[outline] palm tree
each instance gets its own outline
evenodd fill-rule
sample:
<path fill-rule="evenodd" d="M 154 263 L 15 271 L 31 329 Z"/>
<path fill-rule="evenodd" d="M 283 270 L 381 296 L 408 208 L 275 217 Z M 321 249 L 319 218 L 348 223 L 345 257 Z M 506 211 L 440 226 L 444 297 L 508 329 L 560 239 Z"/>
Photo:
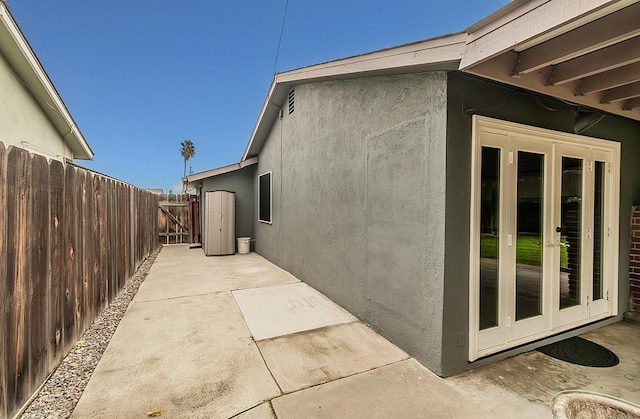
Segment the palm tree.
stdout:
<path fill-rule="evenodd" d="M 195 155 L 195 146 L 191 140 L 186 140 L 181 143 L 181 155 L 183 156 L 184 160 L 183 185 L 183 193 L 186 192 L 186 182 L 184 179 L 186 176 L 186 165 L 188 160 Z"/>

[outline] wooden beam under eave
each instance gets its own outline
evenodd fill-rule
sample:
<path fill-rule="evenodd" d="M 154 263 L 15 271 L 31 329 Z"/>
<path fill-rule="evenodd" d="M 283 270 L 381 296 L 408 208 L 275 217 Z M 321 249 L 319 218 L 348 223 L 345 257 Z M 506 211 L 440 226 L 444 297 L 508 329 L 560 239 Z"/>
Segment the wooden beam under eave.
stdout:
<path fill-rule="evenodd" d="M 496 56 L 492 59 L 476 65 L 465 72 L 520 88 L 547 95 L 579 106 L 579 105 L 595 109 L 615 115 L 634 120 L 640 121 L 640 107 L 622 111 L 622 103 L 601 104 L 599 95 L 576 96 L 575 92 L 577 88 L 576 82 L 568 83 L 558 86 L 550 86 L 545 83 L 549 78 L 549 73 L 546 68 L 539 72 L 535 72 L 520 78 L 512 77 L 511 71 L 513 68 L 515 52 L 508 54 L 504 54 Z"/>
<path fill-rule="evenodd" d="M 578 95 L 585 95 L 618 87 L 638 81 L 640 81 L 640 62 L 631 64 L 610 71 L 585 78 L 581 83 L 577 92 L 575 93 Z"/>
<path fill-rule="evenodd" d="M 636 62 L 640 62 L 640 37 L 636 37 L 608 47 L 567 61 L 554 66 L 554 70 L 548 84 L 556 86 L 582 78 L 591 76 L 628 65 Z"/>
<path fill-rule="evenodd" d="M 635 98 L 625 102 L 622 108 L 622 110 L 629 111 L 627 110 L 632 110 L 638 108 L 640 108 L 640 98 Z"/>
<path fill-rule="evenodd" d="M 636 82 L 631 84 L 619 87 L 606 91 L 601 99 L 601 103 L 609 103 L 622 101 L 635 98 L 640 96 L 640 82 Z"/>
<path fill-rule="evenodd" d="M 636 36 L 640 34 L 640 2 L 632 5 L 561 35 L 519 53 L 519 59 L 513 74 L 527 74 L 547 66 L 556 64 L 603 48 Z"/>

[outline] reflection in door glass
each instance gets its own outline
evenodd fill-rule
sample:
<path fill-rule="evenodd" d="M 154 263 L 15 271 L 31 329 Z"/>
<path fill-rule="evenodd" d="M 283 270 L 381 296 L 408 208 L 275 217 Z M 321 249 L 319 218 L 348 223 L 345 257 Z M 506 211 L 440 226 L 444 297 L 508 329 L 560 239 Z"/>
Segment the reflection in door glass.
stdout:
<path fill-rule="evenodd" d="M 603 270 L 603 246 L 604 228 L 603 217 L 604 195 L 604 171 L 605 163 L 600 161 L 595 161 L 594 201 L 594 214 L 593 237 L 594 241 L 593 246 L 593 295 L 592 300 L 598 300 L 603 298 L 602 274 Z"/>
<path fill-rule="evenodd" d="M 500 149 L 486 147 L 482 147 L 480 205 L 480 302 L 479 306 L 480 316 L 480 330 L 498 326 L 498 292 L 499 228 L 500 173 Z"/>
<path fill-rule="evenodd" d="M 521 320 L 542 314 L 542 288 L 543 244 L 544 240 L 543 233 L 544 184 L 544 155 L 535 153 L 518 151 L 517 213 L 517 234 L 515 243 L 516 249 L 516 320 Z"/>
<path fill-rule="evenodd" d="M 581 227 L 583 160 L 575 158 L 562 157 L 562 166 L 561 207 L 561 236 L 559 249 L 560 253 L 560 310 L 580 304 L 580 294 L 581 274 L 580 270 L 581 256 Z"/>

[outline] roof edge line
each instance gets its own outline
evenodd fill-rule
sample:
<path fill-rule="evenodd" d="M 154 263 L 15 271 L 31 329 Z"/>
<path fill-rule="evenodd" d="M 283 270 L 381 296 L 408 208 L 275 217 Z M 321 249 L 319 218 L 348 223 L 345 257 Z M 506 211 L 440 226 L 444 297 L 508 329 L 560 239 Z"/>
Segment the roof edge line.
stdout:
<path fill-rule="evenodd" d="M 49 97 L 56 111 L 68 126 L 69 132 L 64 132 L 58 131 L 63 141 L 67 141 L 66 137 L 73 133 L 73 137 L 88 159 L 92 159 L 94 154 L 88 143 L 78 128 L 74 120 L 38 58 L 10 11 L 6 2 L 0 0 L 0 21 L 12 36 L 15 44 L 23 57 Z M 85 156 L 79 157 L 73 157 L 81 159 Z"/>
<path fill-rule="evenodd" d="M 258 163 L 258 156 L 249 159 L 238 162 L 233 164 L 212 169 L 187 176 L 182 179 L 188 182 L 193 182 L 207 178 L 233 172 Z"/>

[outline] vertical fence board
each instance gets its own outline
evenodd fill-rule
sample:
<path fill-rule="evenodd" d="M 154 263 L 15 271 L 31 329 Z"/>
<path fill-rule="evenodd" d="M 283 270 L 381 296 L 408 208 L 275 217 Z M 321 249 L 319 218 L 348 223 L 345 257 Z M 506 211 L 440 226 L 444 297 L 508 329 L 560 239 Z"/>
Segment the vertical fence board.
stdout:
<path fill-rule="evenodd" d="M 75 245 L 74 270 L 73 270 L 75 294 L 76 299 L 75 304 L 75 314 L 73 335 L 75 340 L 81 335 L 83 306 L 85 291 L 84 293 L 86 279 L 83 275 L 84 259 L 84 198 L 85 194 L 84 189 L 84 182 L 87 174 L 81 170 L 76 170 L 76 185 L 73 186 L 78 190 L 75 196 L 75 206 L 74 210 L 75 218 L 74 238 Z"/>
<path fill-rule="evenodd" d="M 7 170 L 6 151 L 4 144 L 0 143 L 0 278 L 4 278 L 0 283 L 0 301 L 4 302 L 7 301 L 7 240 L 6 236 L 7 220 L 7 202 L 6 197 L 7 193 L 6 189 L 7 183 Z M 9 415 L 8 407 L 7 392 L 7 346 L 6 331 L 8 327 L 6 305 L 2 304 L 6 307 L 0 308 L 0 365 L 6 366 L 0 369 L 0 416 L 5 417 Z"/>
<path fill-rule="evenodd" d="M 93 194 L 91 190 L 93 185 L 91 172 L 85 172 L 83 187 L 83 198 L 82 202 L 83 208 L 83 217 L 82 219 L 84 232 L 83 237 L 83 256 L 82 261 L 83 289 L 82 310 L 80 315 L 81 325 L 80 334 L 91 325 L 91 319 L 93 311 L 91 305 L 93 299 L 94 279 L 92 274 L 93 266 L 93 254 L 92 250 L 93 242 L 93 230 L 91 221 L 93 217 Z"/>
<path fill-rule="evenodd" d="M 121 236 L 122 255 L 123 261 L 123 268 L 121 274 L 121 281 L 119 285 L 120 287 L 124 286 L 126 280 L 131 269 L 132 262 L 130 252 L 131 235 L 135 228 L 130 222 L 126 222 L 124 232 Z M 133 194 L 131 188 L 127 188 L 126 190 L 123 190 L 124 213 L 123 218 L 129 220 L 130 218 L 131 209 L 133 202 Z"/>
<path fill-rule="evenodd" d="M 107 247 L 105 230 L 106 218 L 107 217 L 105 201 L 105 191 L 106 179 L 97 176 L 93 179 L 98 179 L 98 181 L 93 183 L 96 185 L 96 194 L 98 214 L 96 226 L 97 228 L 98 243 L 96 255 L 96 263 L 99 288 L 97 296 L 97 304 L 99 314 L 107 305 L 107 287 L 108 283 L 107 272 L 107 268 L 105 264 L 106 251 Z"/>
<path fill-rule="evenodd" d="M 116 222 L 116 215 L 115 182 L 109 180 L 108 190 L 109 210 L 108 224 L 106 225 L 106 229 L 109 242 L 109 247 L 107 251 L 107 257 L 110 262 L 109 265 L 109 273 L 108 296 L 110 302 L 114 300 L 116 294 L 117 274 L 117 267 L 118 261 L 115 256 L 115 252 L 117 240 L 114 234 L 114 226 Z"/>
<path fill-rule="evenodd" d="M 140 204 L 138 199 L 138 195 L 135 190 L 129 190 L 129 216 L 131 229 L 127 238 L 127 243 L 128 251 L 126 255 L 128 260 L 128 269 L 131 269 L 137 263 L 138 253 L 136 247 L 138 243 L 138 222 L 137 211 L 135 211 L 136 206 Z"/>
<path fill-rule="evenodd" d="M 8 406 L 15 406 L 28 395 L 27 385 L 28 369 L 28 345 L 26 323 L 26 276 L 28 268 L 27 264 L 25 240 L 28 221 L 26 216 L 28 191 L 25 185 L 25 180 L 30 176 L 28 152 L 15 148 L 9 148 L 7 155 L 7 220 L 12 220 L 6 224 L 7 242 L 13 244 L 7 248 L 7 265 L 6 276 L 7 290 L 5 303 L 7 327 L 5 330 L 7 342 L 7 362 L 5 366 L 7 373 Z"/>
<path fill-rule="evenodd" d="M 63 315 L 64 319 L 63 341 L 65 347 L 69 347 L 73 344 L 75 336 L 76 300 L 76 292 L 75 287 L 76 275 L 75 268 L 78 255 L 76 254 L 77 240 L 76 234 L 77 228 L 76 197 L 78 193 L 76 182 L 76 169 L 69 165 L 65 167 L 65 183 L 64 188 L 65 192 L 64 201 L 64 242 L 65 246 L 64 255 L 65 262 L 64 275 L 64 286 L 65 290 L 64 307 Z"/>
<path fill-rule="evenodd" d="M 91 195 L 93 196 L 92 205 L 93 216 L 91 220 L 91 225 L 93 240 L 90 250 L 92 254 L 92 263 L 90 267 L 91 273 L 93 277 L 93 285 L 91 305 L 92 311 L 92 317 L 97 317 L 102 310 L 101 303 L 101 292 L 103 285 L 103 279 L 101 275 L 101 269 L 99 265 L 101 248 L 100 245 L 100 234 L 99 225 L 101 216 L 100 201 L 100 195 L 101 191 L 100 186 L 100 176 L 94 175 L 91 180 Z"/>
<path fill-rule="evenodd" d="M 117 240 L 116 249 L 116 257 L 118 261 L 116 286 L 119 290 L 122 286 L 126 260 L 122 257 L 125 245 L 123 242 L 123 230 L 127 230 L 124 223 L 120 224 L 120 221 L 125 217 L 128 206 L 125 194 L 125 190 L 121 189 L 117 190 L 118 201 L 119 205 L 117 205 L 117 219 L 116 223 L 113 227 L 113 232 Z"/>
<path fill-rule="evenodd" d="M 49 226 L 51 242 L 50 247 L 50 267 L 48 276 L 49 314 L 50 321 L 49 326 L 50 363 L 55 366 L 63 357 L 63 344 L 65 285 L 65 261 L 64 252 L 66 248 L 65 236 L 64 203 L 64 167 L 60 161 L 52 161 L 50 165 L 50 209 Z"/>
<path fill-rule="evenodd" d="M 30 392 L 34 391 L 38 386 L 41 372 L 48 370 L 47 360 L 48 324 L 47 278 L 48 274 L 49 236 L 49 167 L 45 157 L 37 155 L 31 159 L 32 169 L 30 183 L 26 185 L 31 191 L 29 202 L 29 217 L 27 243 L 29 249 L 30 269 L 27 306 L 29 345 L 29 362 L 30 374 L 29 378 Z"/>

